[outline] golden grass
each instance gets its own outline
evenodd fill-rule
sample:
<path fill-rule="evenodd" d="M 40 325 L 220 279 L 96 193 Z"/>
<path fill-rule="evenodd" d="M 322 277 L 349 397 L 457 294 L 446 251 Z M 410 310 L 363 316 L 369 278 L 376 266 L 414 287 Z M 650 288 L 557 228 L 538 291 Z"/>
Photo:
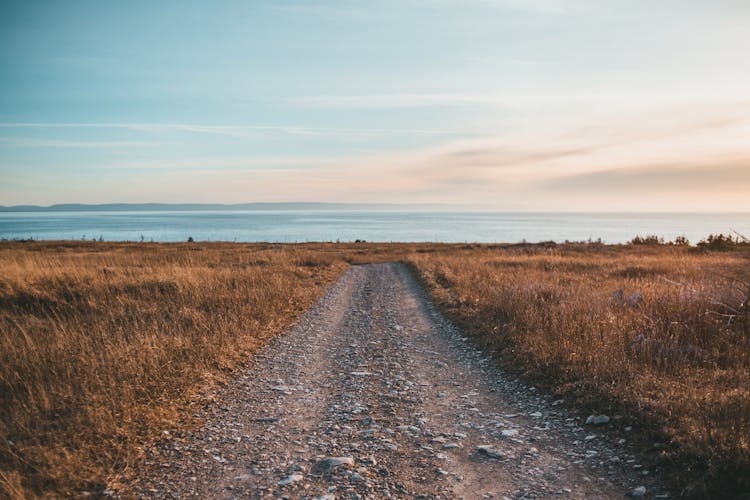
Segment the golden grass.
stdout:
<path fill-rule="evenodd" d="M 137 454 L 140 445 L 179 419 L 178 407 L 197 389 L 236 366 L 271 335 L 283 330 L 319 297 L 324 286 L 336 279 L 347 265 L 340 258 L 292 246 L 207 244 L 191 245 L 72 243 L 3 243 L 0 248 L 0 491 L 17 498 L 48 493 L 72 495 L 83 490 L 101 490 L 109 473 L 124 469 Z"/>
<path fill-rule="evenodd" d="M 350 263 L 401 260 L 410 264 L 437 304 L 481 346 L 496 355 L 499 362 L 562 395 L 586 413 L 599 411 L 623 416 L 608 427 L 616 429 L 634 422 L 643 452 L 685 486 L 684 494 L 735 492 L 750 486 L 741 480 L 750 476 L 750 344 L 746 306 L 750 268 L 747 252 L 701 252 L 686 247 L 574 245 L 320 244 L 292 245 L 246 244 L 141 244 L 0 242 L 0 496 L 19 497 L 101 490 L 112 475 L 127 469 L 147 441 L 180 423 L 182 411 L 206 385 L 227 376 L 267 340 L 293 322 Z M 637 307 L 610 301 L 610 292 L 619 289 L 644 295 Z"/>
<path fill-rule="evenodd" d="M 407 259 L 427 286 L 438 305 L 485 349 L 491 350 L 506 367 L 522 371 L 528 377 L 575 401 L 585 411 L 623 415 L 611 427 L 637 424 L 643 432 L 639 434 L 653 460 L 669 469 L 670 462 L 685 496 L 750 491 L 750 341 L 748 334 L 747 304 L 750 263 L 747 252 L 702 252 L 682 247 L 611 247 L 591 245 L 585 246 L 511 246 L 414 254 Z M 638 291 L 644 298 L 635 308 L 611 297 L 611 292 L 622 288 L 626 297 Z"/>

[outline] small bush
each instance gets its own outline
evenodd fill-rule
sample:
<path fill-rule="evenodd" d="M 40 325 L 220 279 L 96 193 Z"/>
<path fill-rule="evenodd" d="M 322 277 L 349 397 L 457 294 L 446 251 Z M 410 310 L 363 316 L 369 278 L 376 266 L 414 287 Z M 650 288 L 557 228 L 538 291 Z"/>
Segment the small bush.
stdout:
<path fill-rule="evenodd" d="M 697 246 L 702 249 L 718 251 L 727 251 L 745 247 L 745 248 L 750 247 L 750 241 L 743 237 L 738 236 L 726 235 L 720 234 L 716 235 L 712 234 L 705 239 L 698 242 Z"/>
<path fill-rule="evenodd" d="M 665 240 L 661 237 L 654 235 L 649 235 L 644 237 L 639 236 L 635 236 L 629 243 L 632 245 L 663 245 Z"/>

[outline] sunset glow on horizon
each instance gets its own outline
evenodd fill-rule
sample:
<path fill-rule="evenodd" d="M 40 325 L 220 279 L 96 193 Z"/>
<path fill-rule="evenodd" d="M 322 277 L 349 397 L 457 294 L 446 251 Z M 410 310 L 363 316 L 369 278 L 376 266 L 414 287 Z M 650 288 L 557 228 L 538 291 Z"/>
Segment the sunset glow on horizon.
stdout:
<path fill-rule="evenodd" d="M 6 2 L 0 32 L 0 205 L 72 203 L 234 203 L 280 201 L 430 203 L 485 207 L 499 210 L 750 211 L 750 4 L 741 1 L 507 0 L 378 0 L 346 2 L 131 2 Z"/>

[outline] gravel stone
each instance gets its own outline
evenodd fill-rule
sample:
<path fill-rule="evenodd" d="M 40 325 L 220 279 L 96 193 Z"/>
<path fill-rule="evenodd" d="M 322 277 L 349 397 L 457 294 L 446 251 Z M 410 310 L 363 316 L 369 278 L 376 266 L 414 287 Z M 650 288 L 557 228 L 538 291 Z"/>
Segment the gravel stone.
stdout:
<path fill-rule="evenodd" d="M 609 423 L 610 419 L 607 415 L 589 415 L 584 423 L 591 425 L 603 425 Z"/>
<path fill-rule="evenodd" d="M 116 498 L 318 498 L 322 499 L 387 498 L 548 498 L 563 494 L 565 498 L 619 498 L 637 491 L 665 491 L 654 469 L 647 477 L 634 467 L 638 461 L 606 431 L 589 441 L 579 419 L 549 395 L 498 369 L 494 361 L 474 348 L 464 335 L 434 308 L 405 265 L 390 263 L 351 267 L 290 330 L 272 339 L 227 383 L 205 394 L 190 407 L 195 425 L 187 429 L 172 429 L 144 451 L 143 458 L 109 486 Z"/>

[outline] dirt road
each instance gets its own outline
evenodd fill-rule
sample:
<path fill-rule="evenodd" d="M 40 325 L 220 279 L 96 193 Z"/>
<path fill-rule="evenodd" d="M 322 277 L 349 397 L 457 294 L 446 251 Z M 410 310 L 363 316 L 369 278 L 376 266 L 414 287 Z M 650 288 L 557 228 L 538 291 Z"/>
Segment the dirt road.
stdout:
<path fill-rule="evenodd" d="M 433 309 L 405 267 L 396 263 L 352 267 L 300 323 L 259 354 L 249 368 L 217 393 L 200 414 L 206 425 L 191 433 L 172 432 L 150 450 L 120 494 L 125 497 L 283 498 L 622 498 L 645 487 L 645 498 L 661 493 L 658 481 L 624 451 L 622 442 L 611 442 L 603 428 L 585 424 L 564 411 L 564 405 L 497 371 L 490 362 L 466 344 L 465 339 Z"/>

